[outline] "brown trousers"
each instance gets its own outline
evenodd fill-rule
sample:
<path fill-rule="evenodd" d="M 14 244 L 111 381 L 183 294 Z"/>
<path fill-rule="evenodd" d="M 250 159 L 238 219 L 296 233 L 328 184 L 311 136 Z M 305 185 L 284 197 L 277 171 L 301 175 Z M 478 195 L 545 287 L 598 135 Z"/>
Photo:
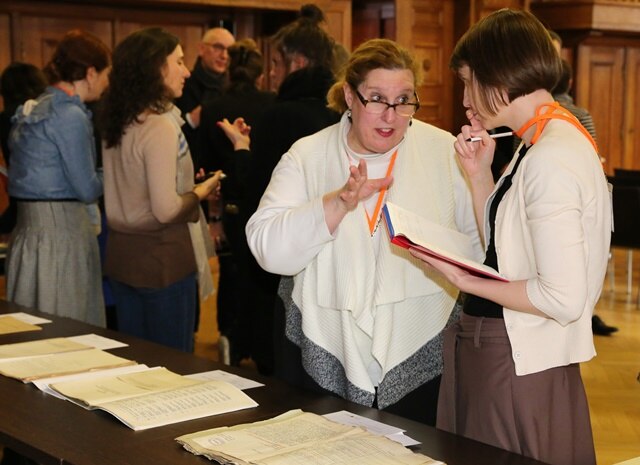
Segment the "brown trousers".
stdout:
<path fill-rule="evenodd" d="M 439 399 L 437 427 L 441 429 L 554 465 L 595 465 L 595 454 L 587 400 L 578 364 L 563 366 L 524 376 L 516 376 L 511 347 L 503 319 L 473 317 L 463 313 L 460 321 L 446 330 L 444 348 L 444 369 Z"/>

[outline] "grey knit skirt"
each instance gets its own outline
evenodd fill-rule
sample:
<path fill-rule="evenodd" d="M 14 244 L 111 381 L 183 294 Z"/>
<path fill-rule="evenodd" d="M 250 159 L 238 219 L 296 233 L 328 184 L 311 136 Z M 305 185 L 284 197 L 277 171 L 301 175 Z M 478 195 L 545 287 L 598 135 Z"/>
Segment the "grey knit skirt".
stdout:
<path fill-rule="evenodd" d="M 6 262 L 7 299 L 18 304 L 34 308 L 40 311 L 79 320 L 99 326 L 105 326 L 105 312 L 102 288 L 102 273 L 97 238 L 90 222 L 87 206 L 80 202 L 67 201 L 47 202 L 19 202 L 17 224 L 12 234 Z"/>

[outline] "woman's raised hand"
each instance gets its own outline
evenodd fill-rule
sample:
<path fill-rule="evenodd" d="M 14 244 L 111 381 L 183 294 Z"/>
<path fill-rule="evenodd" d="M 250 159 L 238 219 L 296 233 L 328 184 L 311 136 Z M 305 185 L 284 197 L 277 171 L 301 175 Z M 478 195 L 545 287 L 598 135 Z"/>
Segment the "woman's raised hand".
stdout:
<path fill-rule="evenodd" d="M 350 166 L 350 175 L 345 184 L 340 190 L 338 195 L 347 211 L 354 210 L 359 202 L 368 198 L 373 194 L 388 186 L 392 182 L 392 177 L 388 177 L 376 179 L 369 179 L 367 173 L 367 168 L 365 160 L 361 160 L 357 166 Z"/>
<path fill-rule="evenodd" d="M 458 135 L 454 147 L 457 153 L 462 167 L 469 178 L 472 179 L 480 175 L 486 175 L 490 171 L 496 144 L 485 129 L 480 121 L 479 122 L 471 109 L 467 109 L 466 115 L 470 122 L 469 125 L 462 126 L 461 131 Z M 472 142 L 468 140 L 473 137 L 481 137 L 481 141 Z"/>
<path fill-rule="evenodd" d="M 323 198 L 323 203 L 325 211 L 325 220 L 331 233 L 333 233 L 346 214 L 355 209 L 360 201 L 365 200 L 375 193 L 389 186 L 393 179 L 391 176 L 383 178 L 373 179 L 368 179 L 366 162 L 361 159 L 357 166 L 350 166 L 350 170 L 349 177 L 343 187 L 333 192 L 326 194 Z"/>
<path fill-rule="evenodd" d="M 250 150 L 250 139 L 249 135 L 251 130 L 251 126 L 247 125 L 243 117 L 235 118 L 234 123 L 230 123 L 227 118 L 217 122 L 218 127 L 220 127 L 233 145 L 235 150 Z"/>

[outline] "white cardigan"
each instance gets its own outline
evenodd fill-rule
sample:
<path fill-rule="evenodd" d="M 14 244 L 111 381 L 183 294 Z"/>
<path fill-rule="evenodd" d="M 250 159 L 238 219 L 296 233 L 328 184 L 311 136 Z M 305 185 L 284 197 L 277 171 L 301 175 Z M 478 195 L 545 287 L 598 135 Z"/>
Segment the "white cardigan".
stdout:
<path fill-rule="evenodd" d="M 349 163 L 342 134 L 349 122 L 344 116 L 340 123 L 296 142 L 277 165 L 257 211 L 248 222 L 246 229 L 249 246 L 261 266 L 272 273 L 294 276 L 293 300 L 302 312 L 304 335 L 341 360 L 350 382 L 371 393 L 373 385 L 367 373 L 366 363 L 357 350 L 359 333 L 363 332 L 372 339 L 372 357 L 382 366 L 382 375 L 405 360 L 443 330 L 458 292 L 443 281 L 426 273 L 420 261 L 384 238 L 377 253 L 372 244 L 363 205 L 348 213 L 332 236 L 327 228 L 322 202 L 322 196 L 343 186 L 347 179 Z M 471 235 L 480 260 L 482 250 L 467 186 L 456 163 L 451 134 L 415 120 L 400 145 L 393 173 L 394 181 L 388 192 L 388 199 L 420 215 Z M 375 234 L 387 234 L 382 225 Z"/>
<path fill-rule="evenodd" d="M 590 360 L 595 354 L 591 325 L 591 316 L 602 289 L 608 259 L 612 218 L 611 199 L 605 175 L 598 156 L 589 141 L 572 124 L 559 120 L 550 120 L 538 141 L 530 148 L 513 178 L 513 184 L 498 207 L 495 240 L 500 272 L 510 280 L 527 280 L 526 290 L 530 300 L 536 308 L 548 315 L 548 319 L 504 308 L 504 318 L 511 345 L 517 375 L 525 375 L 554 367 Z M 511 173 L 516 156 L 504 174 Z M 491 201 L 493 194 L 487 201 L 486 212 Z M 485 227 L 486 238 L 489 232 L 487 223 Z"/>

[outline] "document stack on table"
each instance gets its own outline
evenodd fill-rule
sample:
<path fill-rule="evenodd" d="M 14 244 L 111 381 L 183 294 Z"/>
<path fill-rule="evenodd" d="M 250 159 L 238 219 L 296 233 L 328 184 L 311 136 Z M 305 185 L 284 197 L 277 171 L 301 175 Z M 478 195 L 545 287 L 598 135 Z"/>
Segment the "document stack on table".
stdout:
<path fill-rule="evenodd" d="M 227 382 L 219 381 L 201 381 L 176 374 L 161 366 L 140 371 L 115 375 L 102 376 L 98 373 L 91 377 L 76 380 L 53 382 L 49 387 L 67 399 L 87 409 L 101 409 L 113 415 L 126 425 L 135 430 L 141 430 L 253 407 L 259 405 L 240 390 Z"/>
<path fill-rule="evenodd" d="M 417 453 L 388 438 L 370 433 L 363 428 L 336 423 L 318 415 L 297 410 L 293 410 L 274 418 L 254 423 L 212 429 L 177 437 L 176 441 L 191 452 L 222 464 L 255 465 L 309 465 L 322 464 L 343 465 L 444 465 L 443 463 Z"/>
<path fill-rule="evenodd" d="M 88 345 L 76 342 L 68 338 L 53 338 L 20 343 L 0 345 L 0 374 L 26 382 L 30 382 L 40 378 L 78 373 L 135 364 L 136 362 L 111 354 Z"/>
<path fill-rule="evenodd" d="M 134 430 L 141 430 L 253 407 L 259 405 L 238 388 L 225 381 L 195 379 L 179 375 L 161 367 L 150 368 L 128 359 L 116 356 L 96 347 L 110 348 L 121 347 L 122 343 L 91 334 L 67 338 L 53 338 L 20 343 L 0 345 L 0 374 L 20 380 L 26 383 L 31 382 L 44 392 L 69 401 L 88 409 L 103 409 Z"/>

